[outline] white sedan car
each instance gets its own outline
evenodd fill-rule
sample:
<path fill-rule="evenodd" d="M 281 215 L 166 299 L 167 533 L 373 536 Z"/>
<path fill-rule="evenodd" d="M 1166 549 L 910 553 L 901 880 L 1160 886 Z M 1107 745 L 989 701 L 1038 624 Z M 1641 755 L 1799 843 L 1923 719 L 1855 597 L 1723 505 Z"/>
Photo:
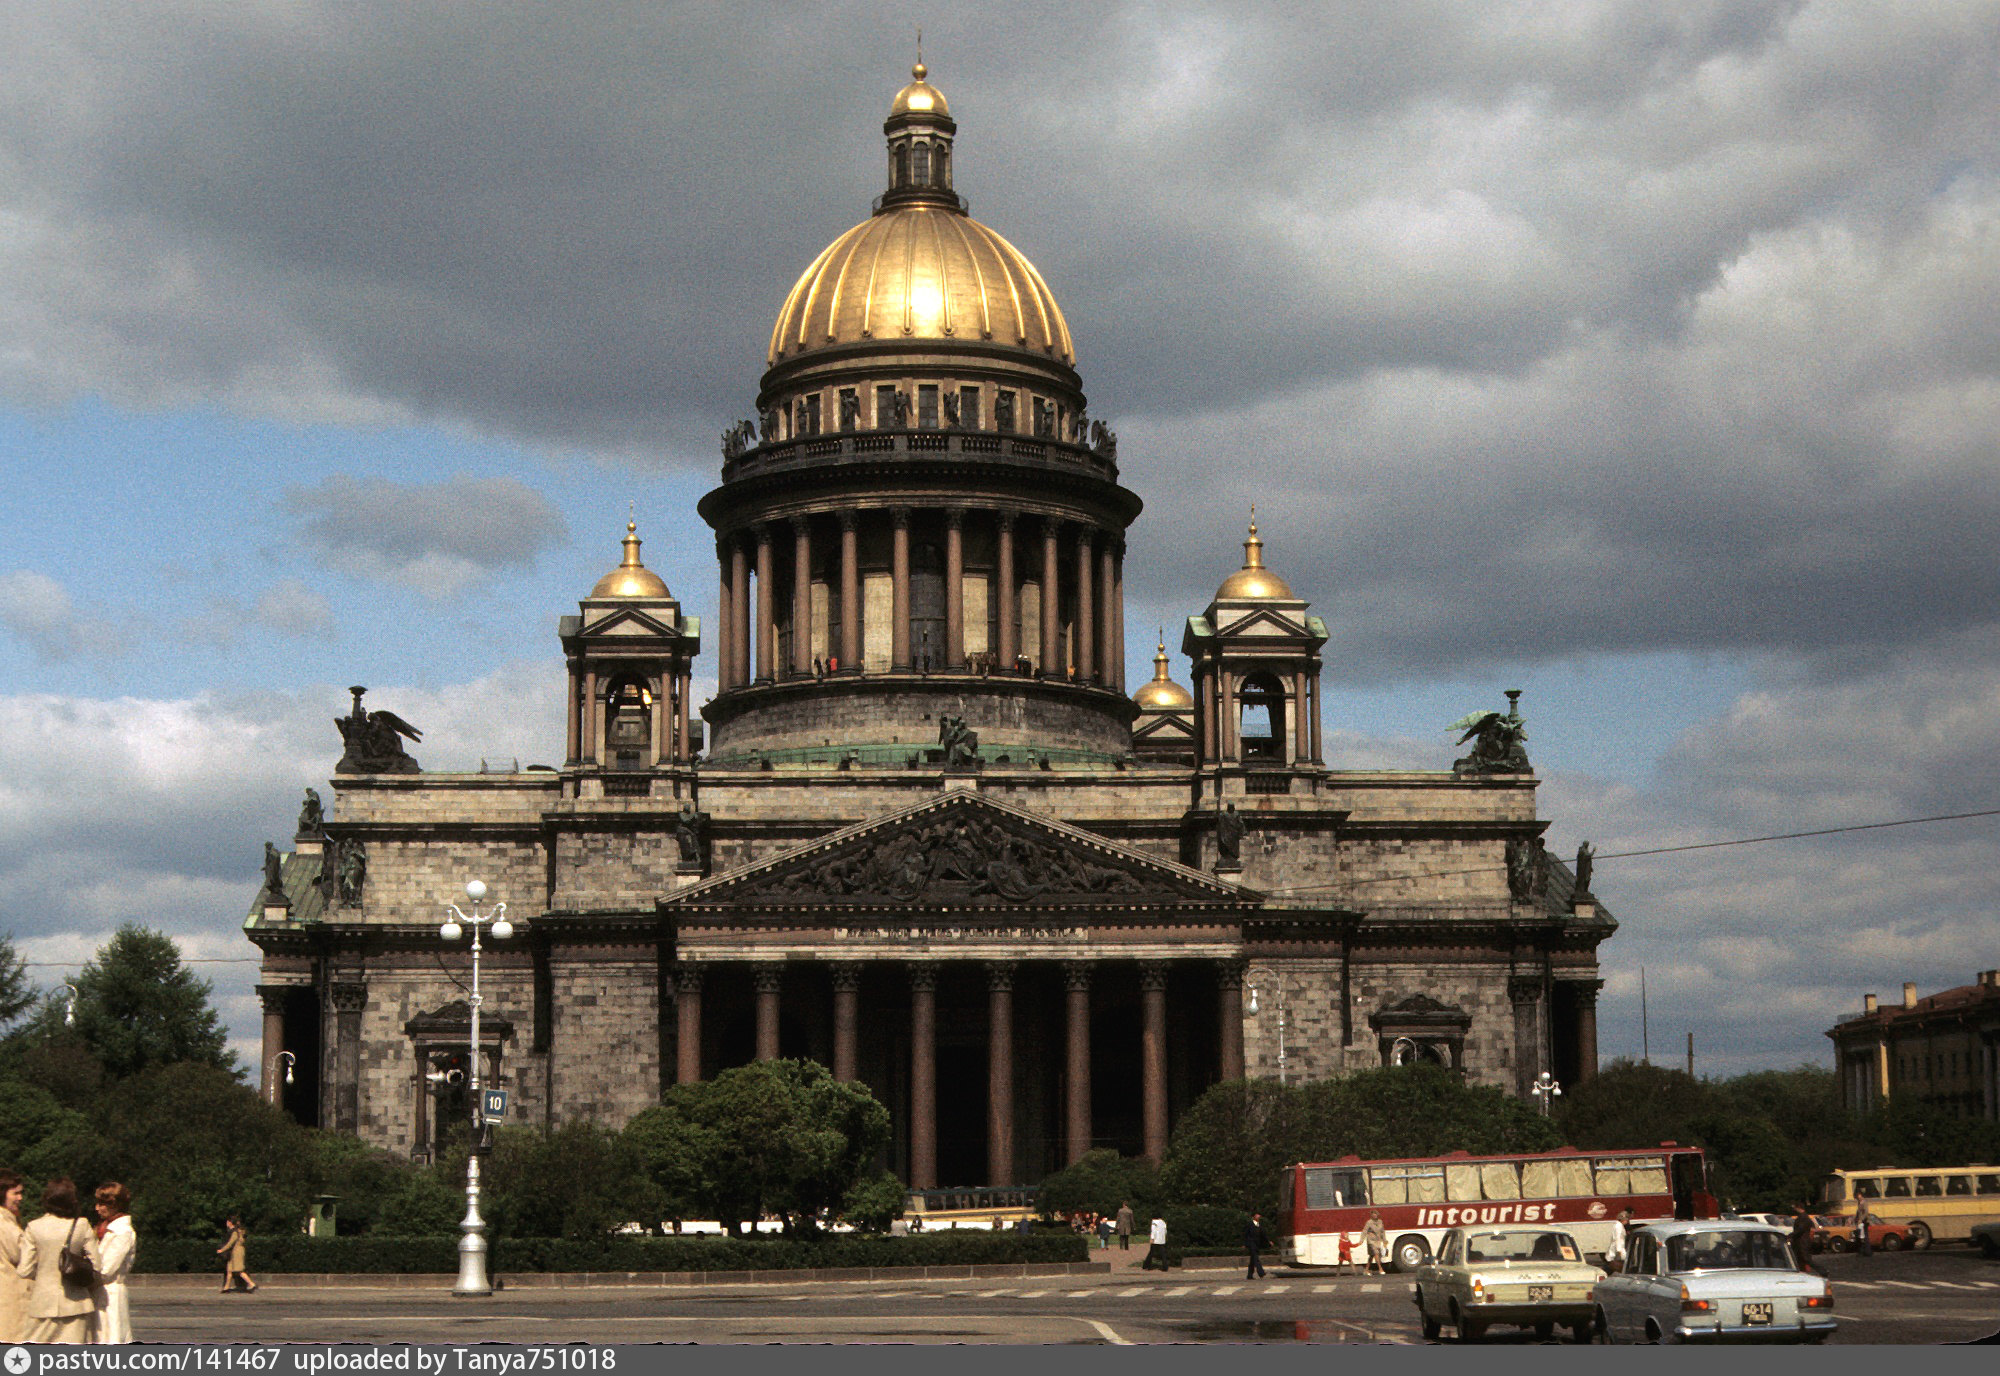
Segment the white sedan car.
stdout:
<path fill-rule="evenodd" d="M 1625 1270 L 1598 1281 L 1594 1294 L 1596 1335 L 1601 1342 L 1822 1342 L 1835 1331 L 1831 1285 L 1824 1277 L 1800 1270 L 1784 1230 L 1732 1219 L 1662 1222 L 1632 1231 Z"/>
<path fill-rule="evenodd" d="M 1495 1324 L 1530 1327 L 1545 1340 L 1558 1323 L 1566 1324 L 1580 1337 L 1590 1332 L 1594 1285 L 1605 1273 L 1584 1261 L 1581 1249 L 1570 1233 L 1551 1227 L 1507 1226 L 1454 1229 L 1443 1237 L 1436 1256 L 1416 1268 L 1415 1297 L 1425 1338 L 1437 1339 L 1445 1322 L 1451 1322 L 1462 1341 L 1476 1340 Z"/>

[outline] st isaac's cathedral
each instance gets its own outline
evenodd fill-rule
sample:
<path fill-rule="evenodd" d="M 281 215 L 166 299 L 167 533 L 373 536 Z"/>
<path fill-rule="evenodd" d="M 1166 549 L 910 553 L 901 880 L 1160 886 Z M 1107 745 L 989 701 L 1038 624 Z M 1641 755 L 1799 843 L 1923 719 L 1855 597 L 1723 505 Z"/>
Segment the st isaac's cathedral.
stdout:
<path fill-rule="evenodd" d="M 896 1123 L 890 1165 L 913 1187 L 1029 1184 L 1095 1145 L 1160 1157 L 1177 1116 L 1212 1083 L 1248 1075 L 1302 1081 L 1421 1058 L 1522 1095 L 1545 1070 L 1566 1084 L 1594 1073 L 1597 946 L 1615 927 L 1580 875 L 1546 854 L 1517 703 L 1460 722 L 1470 753 L 1439 771 L 1329 770 L 1322 757 L 1320 694 L 1325 628 L 1251 527 L 1240 562 L 1180 633 L 1193 687 L 1172 682 L 1165 645 L 1129 694 L 1122 559 L 1143 503 L 1122 481 L 1115 434 L 1091 418 L 1058 301 L 1027 257 L 968 213 L 954 189 L 954 119 L 920 64 L 889 107 L 886 192 L 799 276 L 776 316 L 754 420 L 724 435 L 721 481 L 698 505 L 715 538 L 721 589 L 708 632 L 642 559 L 638 532 L 558 629 L 568 671 L 566 760 L 503 775 L 424 772 L 407 749 L 417 731 L 356 691 L 328 809 L 310 795 L 291 852 L 272 850 L 245 931 L 262 952 L 265 1088 L 298 1118 L 422 1157 L 464 1112 L 462 1093 L 433 1072 L 469 1047 L 465 943 L 440 939 L 441 907 L 476 876 L 506 905 L 515 934 L 483 943 L 480 1072 L 509 1093 L 508 1122 L 622 1124 L 670 1086 L 761 1057 L 811 1057 L 874 1091 Z M 705 705 L 690 701 L 691 671 L 706 651 L 720 687 Z"/>

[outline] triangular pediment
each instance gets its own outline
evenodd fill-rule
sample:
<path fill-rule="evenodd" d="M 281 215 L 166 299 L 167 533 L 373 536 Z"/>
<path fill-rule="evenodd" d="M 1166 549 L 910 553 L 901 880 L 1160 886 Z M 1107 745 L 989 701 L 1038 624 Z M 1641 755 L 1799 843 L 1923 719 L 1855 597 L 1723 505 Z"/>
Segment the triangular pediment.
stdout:
<path fill-rule="evenodd" d="M 1232 909 L 1255 907 L 1262 899 L 1256 892 L 1106 840 L 1081 829 L 959 789 L 938 798 L 837 831 L 790 852 L 713 879 L 661 901 L 662 911 L 716 908 L 793 909 L 803 907 L 906 909 L 919 906 L 1061 909 L 1153 907 Z"/>
<path fill-rule="evenodd" d="M 586 637 L 675 637 L 680 633 L 672 621 L 641 607 L 622 605 L 595 619 L 590 619 L 581 627 L 580 634 Z M 663 601 L 654 611 L 671 612 L 673 604 Z"/>
<path fill-rule="evenodd" d="M 1217 613 L 1215 630 L 1217 635 L 1226 639 L 1240 637 L 1284 637 L 1306 639 L 1314 638 L 1306 623 L 1303 603 L 1298 603 L 1296 615 L 1281 607 L 1259 604 L 1236 616 Z"/>

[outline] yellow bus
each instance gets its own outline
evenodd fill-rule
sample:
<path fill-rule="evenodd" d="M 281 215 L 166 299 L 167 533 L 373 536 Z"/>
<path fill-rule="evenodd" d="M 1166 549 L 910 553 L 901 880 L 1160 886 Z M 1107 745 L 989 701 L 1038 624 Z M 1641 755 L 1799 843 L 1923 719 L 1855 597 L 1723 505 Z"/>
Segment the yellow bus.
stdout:
<path fill-rule="evenodd" d="M 1869 1212 L 1880 1221 L 1907 1223 L 1912 1248 L 1922 1249 L 1934 1241 L 1967 1241 L 1973 1225 L 2000 1220 L 2000 1167 L 1983 1164 L 1951 1168 L 1890 1168 L 1834 1171 L 1825 1181 L 1821 1197 L 1826 1214 L 1851 1214 L 1857 1197 L 1867 1201 Z"/>

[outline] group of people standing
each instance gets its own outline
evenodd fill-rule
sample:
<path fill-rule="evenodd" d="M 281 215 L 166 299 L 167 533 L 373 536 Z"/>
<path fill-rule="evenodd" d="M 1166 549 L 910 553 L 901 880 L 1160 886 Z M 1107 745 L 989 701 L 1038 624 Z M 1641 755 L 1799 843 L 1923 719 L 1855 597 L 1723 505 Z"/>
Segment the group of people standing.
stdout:
<path fill-rule="evenodd" d="M 105 1344 L 133 1342 L 127 1282 L 136 1254 L 136 1235 L 129 1216 L 130 1192 L 120 1183 L 104 1183 L 94 1193 L 96 1224 L 84 1217 L 75 1183 L 66 1177 L 49 1182 L 42 1193 L 42 1215 L 23 1225 L 21 1217 L 25 1188 L 18 1174 L 0 1170 L 0 1316 L 0 1343 Z"/>

